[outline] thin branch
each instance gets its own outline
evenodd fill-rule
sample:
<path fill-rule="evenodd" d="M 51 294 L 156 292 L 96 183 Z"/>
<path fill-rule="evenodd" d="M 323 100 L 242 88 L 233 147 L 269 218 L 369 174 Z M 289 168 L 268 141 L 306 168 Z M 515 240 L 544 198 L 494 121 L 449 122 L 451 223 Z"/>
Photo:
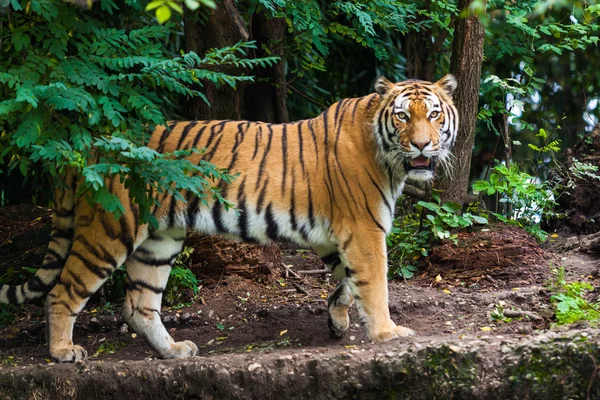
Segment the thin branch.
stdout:
<path fill-rule="evenodd" d="M 313 103 L 318 105 L 324 109 L 328 108 L 328 106 L 321 103 L 307 95 L 303 93 L 299 90 L 297 89 L 293 86 L 289 84 L 287 86 L 292 90 Z"/>

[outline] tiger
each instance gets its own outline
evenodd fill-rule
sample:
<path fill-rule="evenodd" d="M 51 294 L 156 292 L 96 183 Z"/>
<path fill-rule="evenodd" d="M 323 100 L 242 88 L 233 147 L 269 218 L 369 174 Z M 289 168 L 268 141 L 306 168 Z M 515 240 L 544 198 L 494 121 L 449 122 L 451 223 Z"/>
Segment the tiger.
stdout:
<path fill-rule="evenodd" d="M 86 349 L 73 343 L 73 329 L 76 318 L 90 298 L 118 266 L 126 265 L 126 292 L 122 312 L 124 321 L 163 358 L 186 358 L 198 354 L 198 347 L 191 341 L 175 341 L 163 325 L 160 317 L 162 296 L 174 261 L 180 252 L 188 228 L 206 234 L 217 234 L 263 244 L 275 241 L 287 241 L 312 248 L 333 273 L 342 278 L 327 300 L 329 331 L 333 337 L 341 337 L 350 328 L 349 308 L 355 304 L 369 341 L 378 342 L 414 335 L 414 331 L 391 320 L 388 304 L 386 234 L 391 231 L 396 200 L 401 194 L 407 178 L 424 181 L 432 181 L 436 164 L 447 162 L 457 135 L 459 117 L 451 98 L 458 84 L 454 76 L 448 74 L 435 83 L 418 80 L 409 80 L 393 83 L 381 76 L 375 82 L 375 92 L 363 97 L 339 100 L 316 118 L 281 124 L 225 120 L 173 122 L 157 127 L 151 135 L 147 146 L 160 152 L 172 152 L 179 149 L 204 149 L 188 156 L 196 164 L 206 161 L 240 174 L 232 183 L 215 182 L 223 198 L 236 205 L 238 212 L 224 210 L 223 204 L 211 198 L 204 205 L 198 196 L 182 193 L 188 202 L 179 201 L 171 194 L 153 194 L 160 204 L 151 211 L 158 224 L 156 228 L 140 222 L 138 206 L 131 201 L 128 191 L 119 178 L 107 178 L 107 188 L 125 205 L 126 211 L 117 221 L 112 214 L 76 195 L 81 183 L 77 173 L 67 169 L 63 184 L 55 189 L 50 242 L 44 260 L 35 275 L 23 285 L 0 285 L 0 302 L 18 304 L 47 296 L 45 302 L 47 339 L 50 356 L 58 362 L 76 362 L 87 358 Z"/>

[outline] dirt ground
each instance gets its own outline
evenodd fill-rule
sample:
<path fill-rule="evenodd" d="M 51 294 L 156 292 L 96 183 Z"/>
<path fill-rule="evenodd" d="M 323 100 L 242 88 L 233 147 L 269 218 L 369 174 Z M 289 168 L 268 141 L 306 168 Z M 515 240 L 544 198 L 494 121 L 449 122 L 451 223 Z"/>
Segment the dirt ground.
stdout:
<path fill-rule="evenodd" d="M 417 335 L 404 341 L 417 346 L 452 341 L 466 342 L 483 338 L 525 340 L 549 329 L 553 323 L 547 283 L 553 267 L 565 266 L 568 279 L 584 280 L 600 288 L 600 261 L 582 254 L 558 254 L 542 249 L 524 231 L 508 226 L 489 226 L 460 234 L 458 246 L 446 242 L 430 251 L 432 255 L 422 263 L 420 275 L 408 281 L 396 280 L 389 283 L 390 309 L 393 320 L 415 330 Z M 296 350 L 367 349 L 371 346 L 358 322 L 356 311 L 351 312 L 352 327 L 342 339 L 330 338 L 327 328 L 326 300 L 336 284 L 325 275 L 302 275 L 299 279 L 282 267 L 276 269 L 272 276 L 254 279 L 224 274 L 217 279 L 204 279 L 196 303 L 180 308 L 162 308 L 165 324 L 176 340 L 193 340 L 200 348 L 200 355 L 218 359 L 223 353 L 275 353 L 284 355 Z M 120 305 L 92 304 L 81 313 L 75 326 L 74 341 L 87 349 L 90 357 L 88 362 L 117 363 L 123 360 L 151 360 L 158 355 L 125 325 L 120 314 Z M 43 308 L 38 305 L 26 305 L 18 309 L 16 320 L 0 330 L 0 374 L 22 366 L 51 364 L 46 347 Z M 48 210 L 26 206 L 0 209 L 0 267 L 11 263 L 25 265 L 38 254 L 43 254 L 44 246 L 39 246 L 39 238 L 48 235 Z M 295 271 L 324 268 L 316 256 L 307 250 L 284 247 L 283 261 Z M 491 321 L 490 313 L 499 304 L 508 309 L 534 312 L 542 318 L 536 322 L 526 318 L 508 323 Z M 549 246 L 559 241 L 561 237 L 553 237 Z"/>

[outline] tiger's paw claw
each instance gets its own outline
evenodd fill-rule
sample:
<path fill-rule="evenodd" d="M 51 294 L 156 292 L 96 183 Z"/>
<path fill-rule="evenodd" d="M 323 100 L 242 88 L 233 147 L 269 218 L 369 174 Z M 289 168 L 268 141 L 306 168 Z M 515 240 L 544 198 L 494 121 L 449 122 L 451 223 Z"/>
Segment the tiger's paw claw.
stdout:
<path fill-rule="evenodd" d="M 176 342 L 171 345 L 168 354 L 163 354 L 163 358 L 167 359 L 168 358 L 186 358 L 194 356 L 198 353 L 198 348 L 196 344 L 188 340 L 184 340 L 186 341 Z"/>
<path fill-rule="evenodd" d="M 71 346 L 66 346 L 56 349 L 50 351 L 52 358 L 58 362 L 64 363 L 69 362 L 75 362 L 82 361 L 87 359 L 88 355 L 87 351 L 81 346 L 77 345 L 69 345 Z"/>

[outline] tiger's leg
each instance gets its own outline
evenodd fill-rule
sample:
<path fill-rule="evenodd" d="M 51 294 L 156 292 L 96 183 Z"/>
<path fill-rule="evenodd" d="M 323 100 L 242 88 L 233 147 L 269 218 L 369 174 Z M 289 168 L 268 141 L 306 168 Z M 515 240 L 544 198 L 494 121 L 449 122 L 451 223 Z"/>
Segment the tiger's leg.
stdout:
<path fill-rule="evenodd" d="M 199 348 L 191 341 L 175 342 L 162 323 L 160 315 L 162 295 L 166 287 L 173 262 L 181 251 L 186 230 L 173 230 L 154 233 L 139 246 L 126 262 L 127 274 L 127 291 L 123 311 L 123 317 L 136 333 L 144 337 L 153 348 L 159 353 L 162 358 L 184 358 L 196 355 Z"/>
<path fill-rule="evenodd" d="M 387 256 L 385 240 L 385 234 L 379 230 L 363 230 L 359 233 L 355 232 L 355 236 L 342 253 L 342 257 L 347 263 L 347 282 L 354 295 L 361 321 L 365 325 L 369 339 L 373 341 L 386 341 L 396 338 L 414 335 L 414 331 L 406 327 L 398 326 L 391 320 L 389 311 L 388 300 L 387 265 Z"/>
<path fill-rule="evenodd" d="M 336 288 L 328 299 L 328 327 L 332 336 L 340 339 L 350 326 L 349 309 L 354 303 L 354 299 L 347 279 L 343 278 L 338 284 Z M 334 274 L 336 277 L 345 275 L 345 266 L 341 259 L 336 246 L 328 247 L 312 246 L 321 259 Z"/>
<path fill-rule="evenodd" d="M 58 282 L 48 294 L 46 305 L 47 333 L 50 355 L 59 362 L 75 362 L 87 358 L 87 353 L 83 347 L 73 344 L 72 338 L 74 322 L 78 314 L 83 308 L 90 296 L 98 290 L 115 268 L 123 263 L 127 254 L 127 248 L 119 239 L 102 243 L 94 241 L 95 233 L 87 229 L 76 230 L 76 236 L 70 253 L 61 274 Z"/>

